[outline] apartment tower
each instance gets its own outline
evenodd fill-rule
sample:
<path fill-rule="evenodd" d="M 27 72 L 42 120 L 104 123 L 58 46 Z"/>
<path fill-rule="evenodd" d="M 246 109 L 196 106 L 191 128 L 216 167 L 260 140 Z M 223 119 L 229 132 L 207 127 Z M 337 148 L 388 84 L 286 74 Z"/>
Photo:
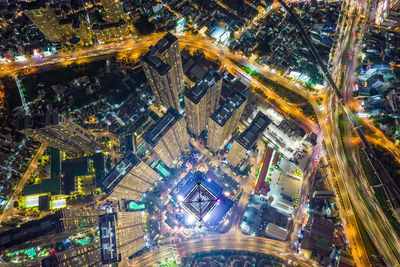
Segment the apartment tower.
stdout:
<path fill-rule="evenodd" d="M 154 46 L 150 46 L 150 50 L 140 60 L 147 78 L 158 103 L 166 107 L 167 108 L 172 107 L 178 110 L 180 109 L 179 98 L 178 94 L 184 88 L 184 80 L 181 59 L 178 39 L 170 33 L 168 33 Z"/>
<path fill-rule="evenodd" d="M 271 121 L 266 115 L 259 111 L 248 128 L 237 138 L 234 141 L 230 150 L 229 151 L 226 159 L 231 166 L 235 167 L 239 165 L 239 164 L 246 155 L 246 154 L 253 146 L 257 140 L 262 134 Z"/>
<path fill-rule="evenodd" d="M 202 131 L 206 129 L 206 126 L 209 116 L 215 112 L 218 107 L 221 92 L 222 84 L 222 78 L 215 70 L 211 70 L 204 76 L 202 80 L 189 91 L 185 94 L 184 99 L 185 103 L 186 117 L 188 128 L 194 135 L 199 136 Z"/>
<path fill-rule="evenodd" d="M 159 157 L 168 167 L 172 167 L 174 165 L 174 161 L 181 155 L 187 147 L 189 143 L 189 138 L 186 127 L 187 127 L 186 122 L 180 113 L 175 109 L 169 108 L 164 116 L 145 133 L 142 138 L 151 146 Z"/>
<path fill-rule="evenodd" d="M 135 211 L 137 212 L 120 212 L 101 215 L 99 219 L 100 221 L 99 225 L 100 231 L 101 253 L 101 259 L 103 264 L 111 264 L 119 262 L 126 259 L 141 249 L 145 247 L 145 244 L 141 212 Z"/>
<path fill-rule="evenodd" d="M 207 146 L 214 151 L 218 151 L 224 144 L 228 137 L 232 134 L 235 129 L 237 124 L 239 121 L 247 101 L 247 100 L 242 94 L 238 93 L 234 95 L 229 97 L 223 105 L 219 108 L 209 117 L 208 122 L 208 129 Z"/>
<path fill-rule="evenodd" d="M 101 148 L 101 144 L 97 141 L 95 137 L 82 127 L 66 118 L 56 113 L 45 113 L 44 115 L 32 116 L 26 116 L 18 118 L 17 123 L 17 129 L 22 133 L 30 137 L 39 142 L 44 143 L 49 146 L 64 151 L 72 153 L 94 152 L 97 149 Z"/>
<path fill-rule="evenodd" d="M 142 195 L 161 177 L 144 162 L 139 159 L 133 152 L 129 151 L 125 155 L 115 167 L 108 173 L 106 177 L 98 182 L 98 186 L 111 197 L 117 199 L 124 199 L 137 201 L 141 199 Z"/>

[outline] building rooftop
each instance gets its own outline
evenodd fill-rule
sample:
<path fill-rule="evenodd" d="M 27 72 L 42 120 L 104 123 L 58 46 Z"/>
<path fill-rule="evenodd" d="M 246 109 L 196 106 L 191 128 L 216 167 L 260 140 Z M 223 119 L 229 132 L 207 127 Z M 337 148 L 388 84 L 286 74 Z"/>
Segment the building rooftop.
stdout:
<path fill-rule="evenodd" d="M 101 245 L 101 255 L 102 263 L 105 264 L 110 263 L 117 262 L 121 260 L 120 255 L 117 250 L 116 234 L 117 214 L 115 213 L 104 214 L 99 216 L 100 239 Z"/>
<path fill-rule="evenodd" d="M 144 134 L 142 138 L 149 144 L 153 147 L 158 144 L 158 142 L 164 135 L 176 122 L 182 118 L 182 115 L 175 109 L 170 107 L 167 111 L 165 115 Z"/>
<path fill-rule="evenodd" d="M 46 112 L 44 115 L 28 116 L 23 116 L 18 118 L 17 121 L 16 126 L 17 130 L 21 130 L 29 128 L 35 129 L 42 128 L 48 125 L 56 125 L 60 122 L 59 114 Z"/>
<path fill-rule="evenodd" d="M 198 104 L 199 102 L 206 93 L 208 89 L 209 88 L 214 85 L 222 78 L 215 70 L 211 70 L 204 75 L 202 80 L 196 85 L 189 90 L 185 95 L 188 99 L 192 101 L 193 103 Z"/>
<path fill-rule="evenodd" d="M 211 115 L 210 118 L 220 125 L 221 127 L 225 125 L 225 124 L 232 115 L 235 110 L 244 102 L 246 101 L 246 98 L 240 93 L 238 93 L 234 95 L 229 97 L 224 104 Z"/>
<path fill-rule="evenodd" d="M 21 8 L 27 10 L 33 10 L 41 8 L 45 8 L 46 6 L 45 0 L 37 0 L 39 1 L 31 2 L 23 2 Z"/>
<path fill-rule="evenodd" d="M 202 221 L 205 215 L 211 211 L 218 203 L 217 197 L 203 184 L 201 182 L 197 182 L 189 192 L 186 196 L 183 202 L 184 208 L 194 215 L 200 221 Z"/>
<path fill-rule="evenodd" d="M 168 32 L 163 38 L 159 40 L 155 46 L 157 49 L 161 54 L 166 50 L 175 42 L 178 40 L 177 37 L 172 34 L 173 33 Z"/>
<path fill-rule="evenodd" d="M 132 168 L 136 166 L 140 163 L 140 159 L 133 153 L 132 152 L 128 152 L 111 171 L 104 177 L 105 178 L 98 181 L 98 185 L 103 191 L 107 193 L 107 194 L 111 192 L 118 183 L 124 178 L 127 173 L 129 173 Z"/>
<path fill-rule="evenodd" d="M 253 120 L 249 127 L 236 139 L 237 142 L 246 149 L 249 150 L 253 145 L 261 134 L 263 133 L 265 129 L 271 122 L 271 121 L 266 115 L 261 112 L 258 112 L 256 116 Z"/>
<path fill-rule="evenodd" d="M 21 244 L 25 242 L 36 238 L 42 236 L 51 232 L 54 233 L 58 232 L 60 228 L 59 223 L 59 219 L 57 214 L 51 214 L 39 219 L 27 222 L 20 225 L 21 226 L 1 233 L 0 238 L 0 248 L 1 250 Z"/>
<path fill-rule="evenodd" d="M 53 195 L 57 195 L 62 192 L 61 187 L 61 158 L 60 151 L 51 147 L 50 152 L 50 179 L 44 179 L 40 182 L 42 183 L 27 185 L 25 186 L 22 193 L 24 197 L 25 196 L 40 194 L 45 193 L 49 193 Z"/>
<path fill-rule="evenodd" d="M 147 64 L 153 69 L 161 76 L 164 76 L 171 68 L 171 66 L 165 63 L 159 58 L 156 55 L 157 51 L 155 47 L 151 46 L 150 47 L 150 51 L 143 56 L 142 55 L 141 60 Z"/>

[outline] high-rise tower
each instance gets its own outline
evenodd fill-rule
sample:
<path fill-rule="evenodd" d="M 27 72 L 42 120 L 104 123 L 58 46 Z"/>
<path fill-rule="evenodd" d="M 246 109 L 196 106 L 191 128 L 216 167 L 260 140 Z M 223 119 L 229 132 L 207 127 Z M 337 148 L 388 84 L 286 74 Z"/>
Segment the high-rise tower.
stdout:
<path fill-rule="evenodd" d="M 189 143 L 189 138 L 186 127 L 187 127 L 186 122 L 180 113 L 175 109 L 169 108 L 164 116 L 144 134 L 142 138 L 152 147 L 159 157 L 168 167 L 172 167 L 174 162 L 187 147 Z"/>
<path fill-rule="evenodd" d="M 44 143 L 51 147 L 59 149 L 63 151 L 74 153 L 92 152 L 101 147 L 100 144 L 93 135 L 83 128 L 75 123 L 72 122 L 66 118 L 56 113 L 47 113 L 42 116 L 25 116 L 18 119 L 17 124 L 17 129 L 21 132 L 25 134 L 39 142 Z"/>
<path fill-rule="evenodd" d="M 267 116 L 261 112 L 258 112 L 248 128 L 237 138 L 235 139 L 231 148 L 228 153 L 227 158 L 226 158 L 229 164 L 235 167 L 239 164 L 246 154 L 252 147 L 257 140 L 264 131 L 266 127 L 270 124 L 271 120 Z"/>
<path fill-rule="evenodd" d="M 179 110 L 180 109 L 178 93 L 184 88 L 184 82 L 182 66 L 178 40 L 175 36 L 168 32 L 155 46 L 150 46 L 150 51 L 145 56 L 141 57 L 141 63 L 147 78 L 157 101 L 165 107 L 172 107 Z"/>
<path fill-rule="evenodd" d="M 134 153 L 128 152 L 106 177 L 98 182 L 100 188 L 110 196 L 119 199 L 126 199 L 138 201 L 142 196 L 160 177 L 158 174 L 145 163 L 138 158 Z"/>
<path fill-rule="evenodd" d="M 240 118 L 247 101 L 247 100 L 242 94 L 238 93 L 226 99 L 226 102 L 211 115 L 208 120 L 208 132 L 207 145 L 214 151 L 218 151 L 222 146 L 228 137 L 233 133 Z"/>
<path fill-rule="evenodd" d="M 41 264 L 42 267 L 67 266 L 101 266 L 100 242 L 96 242 L 93 244 L 76 247 L 72 246 L 63 251 L 57 253 L 42 259 Z"/>
<path fill-rule="evenodd" d="M 155 46 L 158 52 L 159 56 L 166 64 L 170 65 L 173 71 L 174 75 L 175 83 L 177 87 L 177 91 L 180 92 L 184 87 L 184 78 L 181 57 L 179 43 L 178 38 L 171 33 L 169 31 L 163 38 L 159 40 Z"/>
<path fill-rule="evenodd" d="M 188 124 L 188 128 L 191 132 L 197 136 L 199 136 L 202 131 L 206 129 L 207 121 L 210 115 L 214 113 L 218 106 L 222 85 L 222 78 L 216 71 L 212 70 L 207 73 L 200 82 L 196 85 L 189 91 L 184 95 L 186 114 L 186 119 Z"/>
<path fill-rule="evenodd" d="M 101 254 L 102 264 L 110 264 L 118 262 L 127 258 L 135 253 L 139 250 L 145 247 L 142 217 L 141 216 L 141 212 L 135 211 L 137 212 L 121 212 L 104 214 L 100 216 L 100 226 Z"/>

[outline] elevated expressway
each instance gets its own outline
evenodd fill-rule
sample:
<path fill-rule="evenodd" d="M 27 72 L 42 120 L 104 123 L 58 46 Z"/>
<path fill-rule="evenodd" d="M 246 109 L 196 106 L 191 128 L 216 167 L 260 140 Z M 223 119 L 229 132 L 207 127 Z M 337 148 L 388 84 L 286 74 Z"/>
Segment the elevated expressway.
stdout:
<path fill-rule="evenodd" d="M 278 0 L 290 14 L 328 81 L 332 89 L 326 92 L 324 105 L 325 111 L 322 116 L 318 115 L 320 124 L 328 150 L 331 156 L 334 169 L 337 176 L 336 180 L 340 196 L 348 218 L 347 225 L 347 233 L 351 235 L 353 229 L 358 232 L 353 240 L 353 255 L 356 261 L 360 260 L 361 266 L 369 266 L 368 259 L 365 255 L 365 249 L 362 243 L 353 212 L 357 213 L 380 254 L 384 256 L 385 263 L 389 266 L 399 266 L 400 254 L 400 239 L 390 224 L 376 200 L 365 176 L 360 174 L 359 167 L 356 171 L 348 164 L 341 138 L 341 134 L 339 130 L 338 111 L 341 106 L 348 117 L 353 128 L 360 138 L 363 145 L 363 149 L 370 163 L 386 192 L 394 207 L 398 207 L 397 199 L 400 191 L 382 166 L 366 139 L 360 126 L 346 104 L 330 73 L 326 68 L 315 49 L 307 34 L 291 8 L 286 5 L 282 0 Z M 352 22 L 339 25 L 339 29 L 345 33 L 346 39 L 348 45 L 343 47 L 343 43 L 339 42 L 339 52 L 333 66 L 335 78 L 343 71 L 347 64 L 347 74 L 353 75 L 355 66 L 354 62 L 357 54 L 354 44 L 355 29 L 362 15 L 365 19 L 366 11 L 370 12 L 366 1 L 351 1 L 347 3 L 351 9 L 350 18 Z M 347 90 L 351 90 L 352 86 L 351 76 L 347 75 Z M 349 47 L 351 47 L 353 54 L 348 57 Z M 343 57 L 348 62 L 342 62 Z"/>

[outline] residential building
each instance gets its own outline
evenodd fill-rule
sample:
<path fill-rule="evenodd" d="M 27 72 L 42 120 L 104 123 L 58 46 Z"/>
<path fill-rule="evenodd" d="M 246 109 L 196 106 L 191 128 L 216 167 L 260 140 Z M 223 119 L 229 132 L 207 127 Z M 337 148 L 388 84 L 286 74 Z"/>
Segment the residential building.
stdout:
<path fill-rule="evenodd" d="M 135 253 L 145 247 L 142 218 L 140 211 L 136 211 L 132 212 L 121 212 L 104 214 L 99 217 L 100 238 L 101 242 L 101 259 L 103 264 L 110 264 L 122 261 Z"/>
<path fill-rule="evenodd" d="M 248 151 L 252 148 L 254 144 L 257 140 L 262 134 L 266 128 L 271 122 L 271 121 L 266 115 L 259 111 L 256 116 L 253 120 L 250 125 L 239 137 L 235 139 L 230 150 L 229 151 L 227 156 L 227 160 L 229 164 L 235 167 L 239 165 L 239 164 L 245 156 Z"/>
<path fill-rule="evenodd" d="M 169 31 L 163 38 L 158 41 L 155 47 L 157 49 L 158 55 L 166 64 L 170 65 L 174 74 L 173 78 L 175 79 L 174 84 L 176 84 L 178 93 L 184 89 L 184 80 L 182 64 L 179 43 L 178 38 L 171 33 Z"/>
<path fill-rule="evenodd" d="M 57 219 L 58 223 L 58 232 L 67 232 L 87 227 L 92 227 L 98 225 L 98 217 L 102 212 L 94 209 L 68 209 L 66 208 L 56 211 L 55 215 Z"/>
<path fill-rule="evenodd" d="M 57 42 L 61 41 L 65 39 L 64 32 L 57 19 L 57 17 L 54 11 L 50 6 L 46 5 L 44 1 L 37 1 L 26 6 L 24 13 L 35 25 L 49 40 L 53 42 Z"/>
<path fill-rule="evenodd" d="M 44 217 L 40 219 L 27 222 L 20 225 L 20 227 L 9 230 L 2 233 L 0 239 L 0 250 L 13 251 L 8 249 L 17 246 L 20 250 L 24 247 L 31 247 L 41 245 L 44 243 L 58 242 L 64 240 L 66 236 L 65 234 L 71 234 L 84 228 L 97 226 L 99 221 L 99 215 L 103 212 L 92 209 L 62 209 L 53 214 Z"/>
<path fill-rule="evenodd" d="M 39 142 L 44 143 L 49 146 L 67 152 L 74 153 L 93 152 L 101 147 L 100 143 L 96 139 L 95 137 L 86 130 L 80 126 L 66 118 L 56 113 L 45 113 L 47 114 L 36 116 L 26 116 L 18 118 L 17 123 L 17 129 L 21 132 Z"/>
<path fill-rule="evenodd" d="M 92 27 L 93 34 L 95 38 L 98 42 L 103 43 L 110 40 L 123 38 L 129 36 L 130 32 L 129 31 L 129 27 L 127 26 L 125 21 L 121 19 L 121 20 L 116 22 L 110 23 L 104 23 L 94 24 Z"/>
<path fill-rule="evenodd" d="M 180 109 L 179 98 L 178 94 L 183 88 L 184 83 L 182 66 L 178 40 L 175 36 L 168 32 L 155 46 L 150 46 L 150 51 L 141 58 L 141 63 L 147 78 L 158 103 L 166 107 L 167 108 L 172 107 L 179 110 Z"/>
<path fill-rule="evenodd" d="M 106 22 L 113 23 L 117 22 L 124 19 L 125 15 L 124 10 L 119 0 L 101 0 L 101 3 L 104 9 Z"/>
<path fill-rule="evenodd" d="M 155 124 L 143 135 L 143 139 L 151 146 L 159 157 L 168 167 L 172 167 L 174 165 L 174 161 L 181 155 L 187 147 L 189 143 L 189 137 L 186 129 L 187 125 L 185 120 L 181 114 L 175 109 L 169 108 L 164 116 Z"/>
<path fill-rule="evenodd" d="M 247 100 L 242 94 L 238 93 L 228 98 L 226 102 L 211 115 L 208 120 L 208 134 L 207 143 L 208 147 L 214 151 L 218 151 L 222 147 L 229 136 L 233 133 L 236 128 L 236 126 L 239 121 L 247 101 Z"/>
<path fill-rule="evenodd" d="M 222 84 L 222 78 L 215 70 L 211 70 L 204 76 L 202 80 L 189 91 L 185 95 L 184 97 L 186 113 L 186 119 L 188 124 L 188 128 L 194 135 L 199 136 L 202 131 L 206 129 L 206 126 L 209 116 L 214 113 L 218 106 L 221 92 Z"/>
<path fill-rule="evenodd" d="M 118 199 L 140 200 L 142 196 L 160 177 L 159 175 L 144 162 L 139 159 L 135 154 L 130 151 L 129 150 L 116 166 L 110 171 L 106 177 L 98 182 L 98 186 L 111 197 Z"/>
<path fill-rule="evenodd" d="M 57 266 L 59 267 L 82 266 L 101 266 L 100 242 L 96 242 L 96 243 L 88 245 L 76 247 L 70 247 L 65 250 L 52 255 L 45 258 L 41 260 L 41 267 L 53 267 Z"/>

